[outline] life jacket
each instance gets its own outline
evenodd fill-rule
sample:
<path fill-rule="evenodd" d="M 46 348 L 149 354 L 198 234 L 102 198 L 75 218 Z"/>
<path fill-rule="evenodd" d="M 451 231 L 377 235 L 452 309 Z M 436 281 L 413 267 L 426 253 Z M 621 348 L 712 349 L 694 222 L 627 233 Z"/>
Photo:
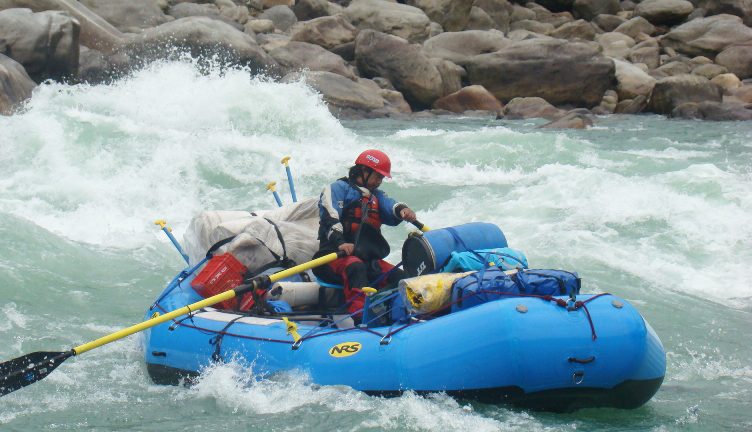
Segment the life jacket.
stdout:
<path fill-rule="evenodd" d="M 366 212 L 365 223 L 379 231 L 382 224 L 379 212 L 379 205 L 378 200 L 372 193 L 369 197 L 363 196 L 360 201 L 356 201 L 347 209 L 343 213 L 344 222 L 343 226 L 346 232 L 354 236 L 357 232 L 363 217 L 364 207 Z"/>

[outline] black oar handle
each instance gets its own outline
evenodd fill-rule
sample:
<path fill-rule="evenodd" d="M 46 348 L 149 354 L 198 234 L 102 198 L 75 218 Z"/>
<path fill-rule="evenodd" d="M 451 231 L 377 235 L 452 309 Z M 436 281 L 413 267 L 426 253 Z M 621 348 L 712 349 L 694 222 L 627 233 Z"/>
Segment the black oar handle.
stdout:
<path fill-rule="evenodd" d="M 421 231 L 425 232 L 429 230 L 424 224 L 417 220 L 410 222 Z"/>

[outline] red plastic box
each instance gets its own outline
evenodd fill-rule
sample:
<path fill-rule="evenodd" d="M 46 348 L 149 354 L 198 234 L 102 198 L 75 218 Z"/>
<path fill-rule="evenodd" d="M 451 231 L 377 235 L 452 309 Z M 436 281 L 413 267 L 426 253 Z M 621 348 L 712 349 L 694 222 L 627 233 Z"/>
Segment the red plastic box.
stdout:
<path fill-rule="evenodd" d="M 243 275 L 247 270 L 235 257 L 230 254 L 221 254 L 213 257 L 195 278 L 191 283 L 191 287 L 204 298 L 208 298 L 239 286 L 243 280 Z M 234 298 L 218 303 L 215 307 L 221 309 L 234 309 L 237 304 L 238 298 Z"/>

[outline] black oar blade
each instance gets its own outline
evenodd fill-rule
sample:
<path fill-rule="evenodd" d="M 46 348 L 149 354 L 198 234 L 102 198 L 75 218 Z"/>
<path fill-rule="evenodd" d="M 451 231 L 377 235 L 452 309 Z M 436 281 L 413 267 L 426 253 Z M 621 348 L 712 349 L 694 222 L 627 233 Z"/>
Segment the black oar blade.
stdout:
<path fill-rule="evenodd" d="M 0 364 L 0 396 L 3 396 L 14 391 L 34 383 L 44 378 L 71 356 L 75 355 L 73 350 L 65 352 L 35 352 Z"/>

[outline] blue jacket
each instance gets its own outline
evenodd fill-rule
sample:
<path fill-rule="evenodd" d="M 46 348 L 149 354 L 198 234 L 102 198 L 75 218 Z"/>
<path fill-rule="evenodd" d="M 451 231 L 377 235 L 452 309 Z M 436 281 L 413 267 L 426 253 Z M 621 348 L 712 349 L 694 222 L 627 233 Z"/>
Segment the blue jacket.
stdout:
<path fill-rule="evenodd" d="M 342 244 L 355 242 L 353 233 L 344 232 L 345 219 L 349 215 L 343 214 L 346 209 L 359 205 L 363 196 L 370 196 L 371 192 L 364 187 L 359 187 L 343 178 L 336 181 L 322 191 L 319 202 L 319 208 L 320 224 L 319 231 L 320 249 L 335 250 Z M 407 205 L 391 198 L 378 188 L 373 194 L 379 203 L 379 215 L 383 224 L 394 226 L 398 225 L 402 220 L 398 215 Z M 386 242 L 381 236 L 381 241 Z"/>

